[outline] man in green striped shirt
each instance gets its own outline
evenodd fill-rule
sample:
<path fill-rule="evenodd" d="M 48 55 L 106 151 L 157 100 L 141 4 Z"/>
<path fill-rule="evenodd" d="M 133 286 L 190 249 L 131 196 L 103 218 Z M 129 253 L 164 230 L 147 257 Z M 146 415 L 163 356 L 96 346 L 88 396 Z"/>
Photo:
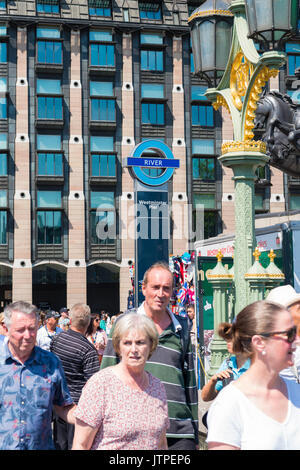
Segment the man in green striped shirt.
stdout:
<path fill-rule="evenodd" d="M 154 321 L 159 335 L 159 342 L 158 346 L 147 363 L 145 369 L 161 380 L 165 386 L 168 402 L 170 426 L 167 432 L 168 448 L 174 450 L 195 450 L 198 443 L 198 397 L 191 344 L 190 339 L 187 320 L 172 314 L 168 307 L 173 288 L 173 275 L 166 263 L 157 262 L 145 272 L 142 289 L 146 301 L 137 309 L 137 313 L 146 314 Z M 102 360 L 101 369 L 116 364 L 118 359 L 113 348 L 111 339 L 112 331 Z"/>

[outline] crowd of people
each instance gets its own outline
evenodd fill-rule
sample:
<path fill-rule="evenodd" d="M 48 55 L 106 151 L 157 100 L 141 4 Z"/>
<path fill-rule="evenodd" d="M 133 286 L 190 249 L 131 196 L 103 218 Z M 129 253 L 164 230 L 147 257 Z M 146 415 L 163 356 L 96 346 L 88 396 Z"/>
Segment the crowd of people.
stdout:
<path fill-rule="evenodd" d="M 69 310 L 40 312 L 35 306 L 23 301 L 15 302 L 5 307 L 0 338 L 0 450 L 96 449 L 119 450 L 196 449 L 198 442 L 198 393 L 195 376 L 193 351 L 190 339 L 190 327 L 187 319 L 177 317 L 168 308 L 173 286 L 173 275 L 166 263 L 155 263 L 145 274 L 142 286 L 145 300 L 139 309 L 119 313 L 110 318 L 105 311 L 93 315 L 88 306 L 82 303 L 76 304 Z"/>
<path fill-rule="evenodd" d="M 107 312 L 93 313 L 84 302 L 56 311 L 40 312 L 34 305 L 21 301 L 6 306 L 0 320 L 0 450 L 176 450 L 198 450 L 198 392 L 195 373 L 195 340 L 196 330 L 194 309 L 189 305 L 188 319 L 174 314 L 168 307 L 173 288 L 173 275 L 166 263 L 157 262 L 146 271 L 142 285 L 145 300 L 139 307 L 110 317 Z M 300 386 L 298 378 L 299 366 L 300 296 L 291 286 L 282 286 L 272 290 L 265 301 L 257 301 L 245 307 L 232 322 L 219 325 L 218 334 L 226 341 L 229 355 L 201 391 L 202 399 L 211 402 L 206 419 L 208 448 L 212 450 L 262 449 L 266 450 L 287 449 L 300 449 Z"/>

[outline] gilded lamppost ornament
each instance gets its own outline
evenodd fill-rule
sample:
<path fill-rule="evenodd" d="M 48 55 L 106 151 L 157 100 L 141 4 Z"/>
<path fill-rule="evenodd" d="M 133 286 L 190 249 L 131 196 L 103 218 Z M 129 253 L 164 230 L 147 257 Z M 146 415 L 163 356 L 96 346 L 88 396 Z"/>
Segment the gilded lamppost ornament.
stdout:
<path fill-rule="evenodd" d="M 242 51 L 240 51 L 236 56 L 233 62 L 230 77 L 230 86 L 233 102 L 236 108 L 241 112 L 243 105 L 243 99 L 241 99 L 245 96 L 249 83 L 250 79 L 253 73 L 254 68 L 252 64 L 247 60 Z"/>

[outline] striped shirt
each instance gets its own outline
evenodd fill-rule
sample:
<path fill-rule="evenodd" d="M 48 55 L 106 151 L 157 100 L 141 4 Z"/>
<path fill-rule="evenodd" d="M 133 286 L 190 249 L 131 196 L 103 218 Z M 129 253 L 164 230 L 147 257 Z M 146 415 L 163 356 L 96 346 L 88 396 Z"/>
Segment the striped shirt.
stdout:
<path fill-rule="evenodd" d="M 171 324 L 160 334 L 158 346 L 146 364 L 145 369 L 160 380 L 165 386 L 167 397 L 170 426 L 167 432 L 167 438 L 187 438 L 194 439 L 198 444 L 198 392 L 196 382 L 194 367 L 193 355 L 190 340 L 185 358 L 183 358 L 182 344 L 179 330 L 183 328 L 174 315 L 168 309 L 168 312 L 172 320 Z M 105 350 L 101 365 L 101 369 L 114 365 L 119 361 L 114 350 L 111 339 L 113 331 L 113 328 L 109 336 L 107 346 Z M 138 308 L 137 313 L 146 314 L 143 305 Z"/>
<path fill-rule="evenodd" d="M 59 357 L 62 363 L 70 394 L 76 404 L 78 403 L 83 387 L 87 381 L 94 373 L 98 372 L 100 367 L 98 354 L 94 345 L 90 343 L 84 335 L 71 329 L 63 331 L 53 339 L 50 346 L 50 350 Z"/>

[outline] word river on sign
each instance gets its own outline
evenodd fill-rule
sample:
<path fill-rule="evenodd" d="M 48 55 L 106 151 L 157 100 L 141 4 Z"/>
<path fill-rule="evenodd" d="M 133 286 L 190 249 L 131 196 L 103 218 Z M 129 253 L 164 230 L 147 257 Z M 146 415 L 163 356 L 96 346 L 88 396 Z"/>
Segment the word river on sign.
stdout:
<path fill-rule="evenodd" d="M 172 168 L 179 168 L 179 160 L 174 159 L 156 158 L 128 157 L 127 160 L 127 166 L 149 167 Z"/>

